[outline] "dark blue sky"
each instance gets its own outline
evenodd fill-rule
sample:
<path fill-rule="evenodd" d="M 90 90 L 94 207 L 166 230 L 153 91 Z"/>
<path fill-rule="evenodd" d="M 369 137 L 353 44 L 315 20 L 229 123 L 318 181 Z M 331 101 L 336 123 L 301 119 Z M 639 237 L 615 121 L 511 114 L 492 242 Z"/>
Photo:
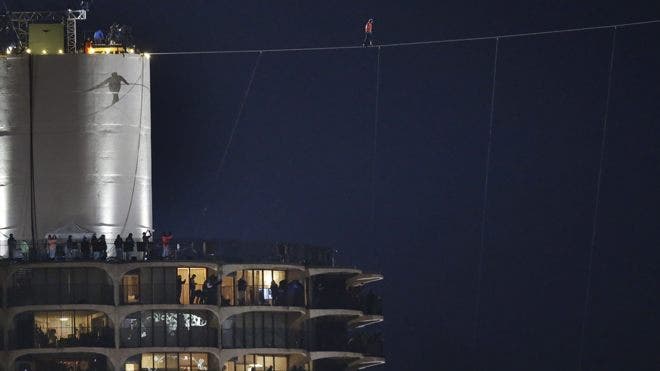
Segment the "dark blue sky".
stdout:
<path fill-rule="evenodd" d="M 578 354 L 606 95 L 612 30 L 507 39 L 500 41 L 488 197 L 478 348 L 474 349 L 476 280 L 481 231 L 494 47 L 493 41 L 383 49 L 381 53 L 381 76 L 375 188 L 372 184 L 376 49 L 263 55 L 240 123 L 221 174 L 216 171 L 256 59 L 255 55 L 155 56 L 152 60 L 154 214 L 157 228 L 176 234 L 263 240 L 288 240 L 330 245 L 340 249 L 344 262 L 384 272 L 388 370 L 577 370 Z M 117 20 L 133 25 L 138 44 L 152 51 L 330 46 L 360 43 L 363 20 L 375 16 L 377 41 L 398 42 L 537 31 L 660 19 L 658 1 L 332 1 L 158 1 L 122 2 L 99 0 L 83 28 L 91 30 Z M 660 365 L 660 233 L 660 69 L 659 24 L 618 30 L 593 265 L 593 280 L 584 355 L 584 370 L 657 370 Z M 372 190 L 375 194 L 375 225 L 371 223 Z M 51 8 L 66 2 L 50 1 Z"/>

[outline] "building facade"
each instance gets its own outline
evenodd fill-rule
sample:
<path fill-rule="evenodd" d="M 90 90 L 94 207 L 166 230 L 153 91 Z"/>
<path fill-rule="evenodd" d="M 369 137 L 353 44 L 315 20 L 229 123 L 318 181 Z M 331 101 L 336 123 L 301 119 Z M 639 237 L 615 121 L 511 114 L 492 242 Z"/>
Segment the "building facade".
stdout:
<path fill-rule="evenodd" d="M 357 269 L 336 267 L 326 258 L 313 261 L 269 253 L 277 249 L 276 245 L 262 244 L 263 259 L 252 261 L 240 259 L 241 244 L 234 242 L 191 260 L 179 255 L 163 260 L 132 260 L 112 263 L 65 257 L 51 261 L 38 257 L 18 263 L 6 261 L 0 264 L 2 289 L 0 370 L 38 370 L 219 370 L 237 371 L 342 370 L 363 368 L 384 363 L 379 323 L 383 321 L 380 299 L 368 289 L 369 284 L 381 280 L 382 275 L 365 273 Z M 299 246 L 298 251 L 313 250 L 318 248 Z"/>
<path fill-rule="evenodd" d="M 365 285 L 382 279 L 381 275 L 335 266 L 331 250 L 300 245 L 168 240 L 168 246 L 140 242 L 140 232 L 152 228 L 150 79 L 148 55 L 129 54 L 86 54 L 36 55 L 0 55 L 0 275 L 1 289 L 0 330 L 0 371 L 134 371 L 138 370 L 315 371 L 357 369 L 382 364 L 382 337 L 376 328 L 383 319 L 377 295 L 362 290 Z M 90 252 L 88 241 L 94 233 L 109 236 L 135 234 L 137 243 L 128 250 L 112 248 L 112 241 L 98 251 L 93 241 Z"/>

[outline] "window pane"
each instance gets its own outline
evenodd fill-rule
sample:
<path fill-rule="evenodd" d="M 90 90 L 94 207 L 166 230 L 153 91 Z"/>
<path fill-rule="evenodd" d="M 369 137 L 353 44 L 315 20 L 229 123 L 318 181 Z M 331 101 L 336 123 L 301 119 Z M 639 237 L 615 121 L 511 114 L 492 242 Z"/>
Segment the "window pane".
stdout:
<path fill-rule="evenodd" d="M 287 361 L 287 357 L 283 356 L 276 356 L 275 359 L 275 366 L 273 371 L 287 371 L 288 369 Z"/>
<path fill-rule="evenodd" d="M 167 346 L 177 346 L 177 312 L 166 312 L 166 329 L 167 333 L 166 340 Z"/>
<path fill-rule="evenodd" d="M 152 346 L 153 344 L 152 311 L 144 311 L 140 313 L 141 317 L 141 331 L 140 335 L 141 339 L 141 346 Z"/>
<path fill-rule="evenodd" d="M 178 353 L 167 353 L 166 360 L 166 366 L 168 371 L 177 371 L 179 367 L 178 362 L 178 357 L 179 359 Z"/>
<path fill-rule="evenodd" d="M 207 371 L 208 369 L 208 358 L 207 354 L 203 353 L 192 353 L 192 361 L 193 365 L 192 370 Z"/>
<path fill-rule="evenodd" d="M 156 369 L 165 370 L 166 366 L 166 361 L 165 354 L 163 353 L 154 353 L 153 358 L 154 368 Z"/>
<path fill-rule="evenodd" d="M 190 353 L 179 353 L 179 366 L 182 368 L 190 367 L 192 364 L 191 356 Z"/>
<path fill-rule="evenodd" d="M 254 338 L 253 334 L 254 328 L 254 313 L 246 313 L 242 316 L 244 316 L 245 324 L 244 323 L 245 329 L 245 347 L 254 347 Z"/>
<path fill-rule="evenodd" d="M 144 353 L 146 354 L 142 354 L 141 365 L 142 368 L 152 368 L 154 367 L 153 358 L 153 354 L 151 353 Z"/>

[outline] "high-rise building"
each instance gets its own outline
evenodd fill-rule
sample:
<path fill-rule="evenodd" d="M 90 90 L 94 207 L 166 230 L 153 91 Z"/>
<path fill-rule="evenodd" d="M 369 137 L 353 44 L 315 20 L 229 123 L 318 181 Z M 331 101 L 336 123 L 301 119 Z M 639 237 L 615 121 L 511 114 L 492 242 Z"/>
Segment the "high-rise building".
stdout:
<path fill-rule="evenodd" d="M 150 122 L 150 73 L 148 55 L 117 53 L 117 47 L 87 54 L 36 52 L 0 56 L 0 280 L 2 284 L 0 318 L 0 371 L 55 370 L 197 370 L 264 371 L 360 369 L 384 363 L 381 336 L 377 324 L 383 321 L 380 298 L 364 286 L 383 279 L 381 275 L 335 266 L 332 249 L 292 244 L 178 240 L 166 235 L 144 240 L 141 233 L 152 228 Z M 134 244 L 125 240 L 132 233 Z M 117 234 L 125 241 L 115 242 Z M 96 238 L 107 235 L 107 242 Z"/>

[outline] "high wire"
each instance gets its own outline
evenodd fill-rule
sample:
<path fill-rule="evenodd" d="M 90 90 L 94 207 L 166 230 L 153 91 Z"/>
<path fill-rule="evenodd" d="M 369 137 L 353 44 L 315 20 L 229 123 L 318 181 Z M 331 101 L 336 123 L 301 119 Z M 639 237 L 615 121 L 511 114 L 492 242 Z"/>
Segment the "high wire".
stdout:
<path fill-rule="evenodd" d="M 660 23 L 660 19 L 653 20 L 605 25 L 543 31 L 498 35 L 458 38 L 411 42 L 391 43 L 378 45 L 378 48 L 404 47 L 408 46 L 425 45 L 454 43 L 463 42 L 515 38 L 531 36 L 537 36 L 563 33 L 620 28 L 645 25 Z M 312 47 L 304 48 L 290 48 L 268 49 L 223 50 L 189 51 L 155 52 L 148 54 L 153 55 L 195 55 L 212 54 L 273 53 L 336 50 L 362 49 L 366 47 L 359 45 L 350 45 L 348 46 Z"/>

